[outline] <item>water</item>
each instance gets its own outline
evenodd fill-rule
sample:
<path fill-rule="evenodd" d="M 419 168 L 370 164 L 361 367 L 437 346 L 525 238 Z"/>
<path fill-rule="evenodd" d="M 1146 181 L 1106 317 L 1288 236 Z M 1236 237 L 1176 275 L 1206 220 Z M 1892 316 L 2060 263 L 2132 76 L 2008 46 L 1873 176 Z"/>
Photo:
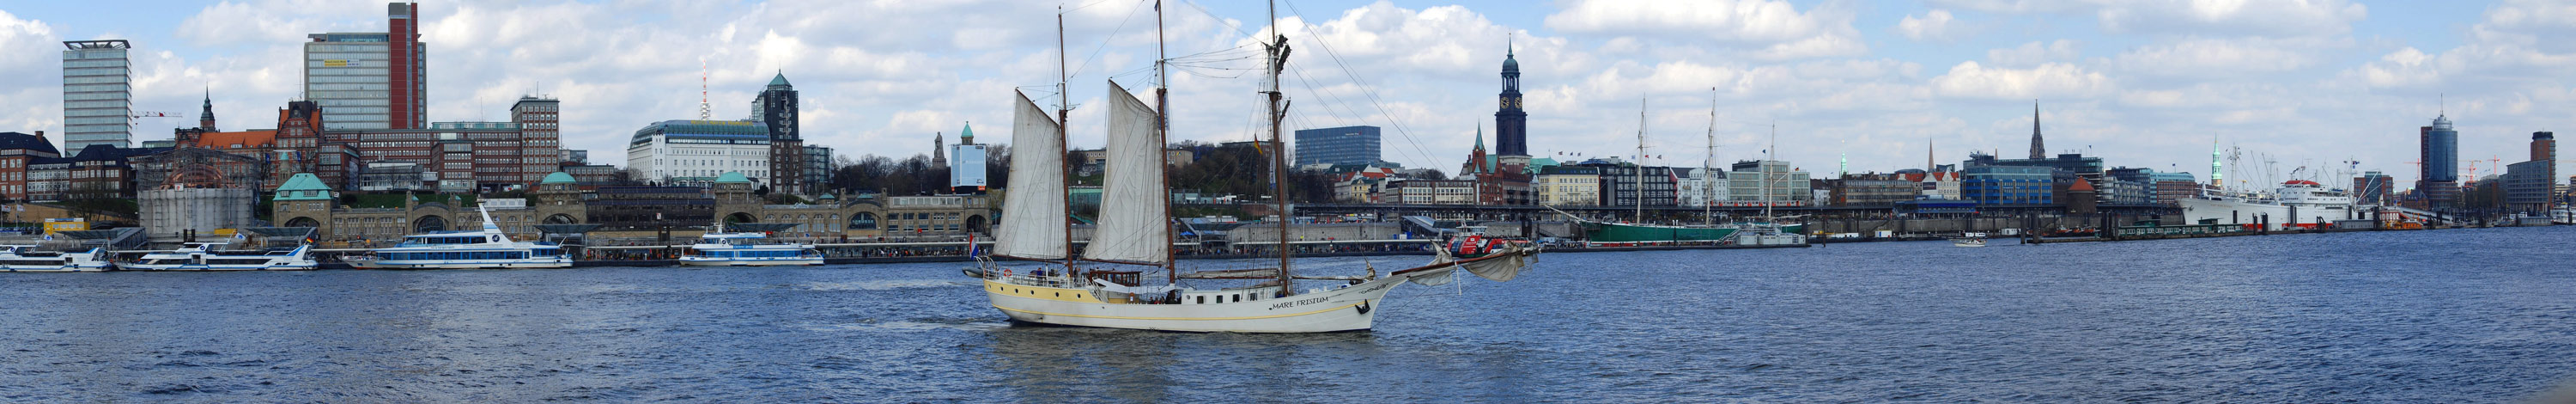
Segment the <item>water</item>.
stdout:
<path fill-rule="evenodd" d="M 909 401 L 1666 402 L 2489 402 L 2526 400 L 2576 377 L 2576 229 L 2555 227 L 1955 248 L 1941 242 L 1852 244 L 1806 249 L 1556 254 L 1514 282 L 1462 281 L 1463 288 L 1405 286 L 1384 305 L 1374 332 L 1315 335 L 1190 334 L 1009 326 L 957 272 L 958 263 L 763 269 L 603 268 L 510 271 L 203 273 L 0 274 L 0 401 L 203 402 L 518 402 L 543 400 L 725 402 Z M 1422 257 L 1369 258 L 1384 270 Z M 1314 260 L 1356 266 L 1360 257 Z"/>

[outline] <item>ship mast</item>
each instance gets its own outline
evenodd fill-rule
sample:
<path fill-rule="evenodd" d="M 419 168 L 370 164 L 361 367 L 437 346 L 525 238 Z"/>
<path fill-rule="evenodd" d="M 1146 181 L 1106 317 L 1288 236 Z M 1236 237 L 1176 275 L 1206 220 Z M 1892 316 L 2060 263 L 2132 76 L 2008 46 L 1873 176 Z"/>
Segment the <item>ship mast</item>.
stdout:
<path fill-rule="evenodd" d="M 1064 35 L 1064 20 L 1062 6 L 1059 6 L 1058 20 L 1059 40 L 1059 107 L 1057 120 L 1059 145 L 1068 144 L 1067 129 L 1070 105 L 1069 80 L 1066 63 L 1066 51 Z M 1069 275 L 1075 268 L 1076 257 L 1071 240 L 1072 224 L 1069 217 L 1063 221 L 1063 231 L 1065 243 L 1064 261 Z M 1058 169 L 1064 171 L 1064 178 L 1073 178 L 1071 164 L 1065 164 Z M 1064 153 L 1063 149 L 1043 152 Z M 1063 185 L 1068 191 L 1072 186 L 1068 183 Z M 1070 204 L 1064 214 L 1070 216 Z"/>
<path fill-rule="evenodd" d="M 1168 141 L 1168 77 L 1165 72 L 1168 60 L 1164 52 L 1163 33 L 1164 23 L 1160 0 L 1156 0 L 1154 8 L 1157 14 L 1157 35 L 1156 86 L 1155 126 L 1157 147 L 1164 147 Z M 1172 204 L 1168 189 L 1170 182 L 1170 170 L 1163 170 L 1165 188 L 1163 192 L 1164 212 L 1162 216 L 1167 226 L 1177 226 L 1171 215 Z M 1166 240 L 1167 245 L 1163 248 L 1167 256 L 1163 266 L 1170 284 L 1177 284 L 1176 258 Z M 1157 152 L 1157 160 L 1168 159 L 1168 154 Z"/>
<path fill-rule="evenodd" d="M 1703 194 L 1702 199 L 1704 210 L 1704 220 L 1710 225 L 1714 225 L 1713 207 L 1714 195 L 1712 185 L 1706 179 L 1712 175 L 1710 165 L 1716 149 L 1714 142 L 1714 131 L 1717 121 L 1717 105 L 1716 88 L 1712 86 L 1712 97 L 1710 115 L 1710 122 L 1707 134 L 1707 155 L 1703 162 L 1702 170 L 1696 174 L 1704 179 L 1699 192 Z"/>
<path fill-rule="evenodd" d="M 1764 221 L 1777 229 L 1778 224 L 1772 208 L 1777 203 L 1770 199 L 1768 191 L 1772 186 L 1767 176 L 1767 164 L 1776 158 L 1776 117 L 1770 125 L 1770 144 L 1765 148 L 1765 159 L 1755 165 L 1760 183 L 1758 187 L 1761 191 L 1761 198 L 1764 205 Z"/>
<path fill-rule="evenodd" d="M 1646 188 L 1644 184 L 1644 175 L 1645 167 L 1644 163 L 1646 146 L 1645 142 L 1647 113 L 1646 114 L 1647 97 L 1641 94 L 1640 124 L 1638 135 L 1638 146 L 1637 160 L 1633 163 L 1635 167 L 1635 173 L 1634 177 L 1636 221 L 1640 225 L 1647 224 L 1643 214 L 1643 207 L 1645 202 Z"/>
<path fill-rule="evenodd" d="M 1289 51 L 1288 45 L 1278 25 L 1275 0 L 1269 5 L 1269 15 L 1274 42 L 1268 48 L 1266 72 L 1268 76 L 1266 91 L 1268 106 L 1266 111 L 1272 143 L 1272 177 L 1276 207 L 1274 211 L 1278 216 L 1277 230 L 1279 261 L 1276 281 L 1280 289 L 1278 297 L 1293 294 L 1293 279 L 1290 269 L 1290 259 L 1289 228 L 1287 223 L 1290 219 L 1289 204 L 1285 184 L 1285 172 L 1284 143 L 1281 138 L 1281 120 L 1284 116 L 1286 108 L 1279 88 L 1280 74 Z"/>

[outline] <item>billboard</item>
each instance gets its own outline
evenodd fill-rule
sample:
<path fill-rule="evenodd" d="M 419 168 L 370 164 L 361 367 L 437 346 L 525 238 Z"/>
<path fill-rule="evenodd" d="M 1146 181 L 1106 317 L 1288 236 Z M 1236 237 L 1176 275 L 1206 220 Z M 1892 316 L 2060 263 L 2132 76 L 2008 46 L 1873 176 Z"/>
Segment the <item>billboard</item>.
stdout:
<path fill-rule="evenodd" d="M 986 171 L 987 145 L 960 144 L 951 146 L 949 168 L 952 189 L 980 191 L 987 187 L 988 179 Z"/>

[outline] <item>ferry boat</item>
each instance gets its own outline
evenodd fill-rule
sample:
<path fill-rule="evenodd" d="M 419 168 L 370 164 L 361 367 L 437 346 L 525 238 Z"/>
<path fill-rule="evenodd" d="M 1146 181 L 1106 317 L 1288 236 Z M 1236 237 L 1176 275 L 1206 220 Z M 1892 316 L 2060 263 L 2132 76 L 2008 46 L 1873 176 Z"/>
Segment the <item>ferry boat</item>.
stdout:
<path fill-rule="evenodd" d="M 354 267 L 364 269 L 499 269 L 522 268 L 564 268 L 572 266 L 572 259 L 555 243 L 512 241 L 492 220 L 487 207 L 481 209 L 485 224 L 480 230 L 410 235 L 394 247 L 375 249 L 367 254 L 342 259 Z"/>
<path fill-rule="evenodd" d="M 2354 200 L 2342 190 L 2326 188 L 2318 183 L 2306 180 L 2286 181 L 2271 193 L 2244 193 L 2212 191 L 2200 196 L 2179 200 L 2187 223 L 2241 224 L 2249 229 L 2263 230 L 2314 229 L 2336 220 L 2347 219 L 2355 211 Z M 2270 229 L 2256 229 L 2258 221 L 2266 220 L 2272 223 Z"/>
<path fill-rule="evenodd" d="M 1540 248 L 1503 242 L 1473 258 L 1458 258 L 1437 247 L 1435 259 L 1423 266 L 1381 274 L 1372 267 L 1365 276 L 1295 275 L 1289 237 L 1278 237 L 1276 267 L 1189 271 L 1176 266 L 1169 192 L 1164 173 L 1165 133 L 1155 125 L 1164 115 L 1112 82 L 1106 94 L 1108 132 L 1100 211 L 1093 241 L 1077 255 L 1071 242 L 1063 167 L 1065 128 L 1021 93 L 1016 97 L 1010 182 L 992 252 L 962 272 L 978 280 L 990 306 L 1016 323 L 1193 332 L 1294 333 L 1371 330 L 1375 316 L 1390 308 L 1380 303 L 1394 287 L 1409 282 L 1435 287 L 1455 280 L 1459 269 L 1495 281 L 1509 281 L 1534 260 Z M 1286 48 L 1284 43 L 1269 46 L 1269 100 L 1272 142 L 1280 142 L 1277 120 L 1283 107 L 1276 85 Z M 1283 155 L 1273 152 L 1270 171 L 1286 172 Z M 991 258 L 1035 261 L 1007 266 Z M 1148 284 L 1148 270 L 1167 275 Z M 1274 183 L 1274 195 L 1285 196 L 1284 183 Z M 1277 234 L 1289 234 L 1282 214 Z M 1183 285 L 1181 279 L 1201 280 Z"/>
<path fill-rule="evenodd" d="M 826 259 L 813 245 L 788 243 L 770 244 L 761 243 L 767 236 L 759 232 L 725 233 L 722 224 L 717 224 L 713 230 L 703 236 L 703 242 L 692 245 L 688 253 L 679 258 L 680 264 L 695 266 L 765 266 L 788 265 L 823 265 Z"/>
<path fill-rule="evenodd" d="M 2560 207 L 2550 211 L 2551 223 L 2558 225 L 2576 225 L 2576 207 Z"/>
<path fill-rule="evenodd" d="M 293 248 L 284 248 L 255 251 L 218 251 L 214 249 L 226 243 L 185 243 L 186 247 L 167 252 L 146 254 L 135 262 L 123 265 L 123 269 L 153 271 L 248 271 L 271 270 L 315 270 L 319 264 L 310 257 L 310 245 L 299 245 Z"/>
<path fill-rule="evenodd" d="M 35 251 L 36 245 L 0 245 L 0 271 L 15 272 L 97 272 L 114 270 L 113 266 L 106 258 L 107 254 L 103 247 L 95 247 L 87 251 L 79 252 L 45 252 Z"/>

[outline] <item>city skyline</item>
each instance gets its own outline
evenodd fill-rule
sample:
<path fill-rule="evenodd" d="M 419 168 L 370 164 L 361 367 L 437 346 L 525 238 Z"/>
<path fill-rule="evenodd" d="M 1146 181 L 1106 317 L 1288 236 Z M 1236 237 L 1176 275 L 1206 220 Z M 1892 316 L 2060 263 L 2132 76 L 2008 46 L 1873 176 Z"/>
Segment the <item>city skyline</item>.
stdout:
<path fill-rule="evenodd" d="M 1384 158 L 1414 167 L 1451 168 L 1491 117 L 1507 40 L 1522 65 L 1532 156 L 1633 154 L 1637 96 L 1649 97 L 1650 164 L 1700 166 L 1711 96 L 1718 98 L 1719 162 L 1754 158 L 1767 148 L 1763 124 L 1778 119 L 1781 158 L 1816 173 L 1847 152 L 1864 172 L 1912 168 L 1928 139 L 1954 162 L 1971 150 L 2012 153 L 2029 147 L 2029 100 L 2040 99 L 2051 152 L 2082 151 L 2120 165 L 2207 174 L 2205 150 L 2213 140 L 2275 157 L 2279 173 L 2303 165 L 2333 173 L 2347 157 L 2411 183 L 2416 129 L 2441 114 L 2458 123 L 2461 164 L 2519 155 L 2530 132 L 2562 130 L 2576 104 L 2568 83 L 2576 49 L 2539 40 L 2575 28 L 2576 8 L 2517 1 L 2464 5 L 2326 1 L 2196 9 L 2184 3 L 2051 3 L 1952 1 L 1875 4 L 1728 1 L 1699 4 L 1575 2 L 1539 7 L 1507 3 L 1433 5 L 1347 2 L 1287 3 L 1280 11 L 1296 48 L 1287 90 L 1296 103 L 1287 130 L 1363 125 L 1386 127 Z M 806 142 L 851 154 L 926 155 L 921 139 L 977 121 L 999 126 L 1008 116 L 1007 92 L 1016 87 L 1051 105 L 1055 71 L 1054 7 L 1012 3 L 882 5 L 779 2 L 743 4 L 431 2 L 420 3 L 432 122 L 505 120 L 509 103 L 528 93 L 562 99 L 564 148 L 613 153 L 642 124 L 697 116 L 700 57 L 716 119 L 748 117 L 750 100 L 779 72 L 801 85 Z M 135 7 L 139 12 L 85 15 L 78 4 L 31 4 L 0 7 L 0 49 L 27 56 L 0 61 L 0 95 L 22 101 L 0 111 L 0 131 L 61 131 L 61 41 L 124 39 L 134 43 L 134 111 L 190 113 L 208 88 L 220 116 L 262 116 L 299 94 L 301 47 L 310 33 L 384 31 L 384 3 L 253 2 Z M 1239 141 L 1252 136 L 1253 77 L 1233 75 L 1264 16 L 1257 4 L 1174 3 L 1165 6 L 1169 53 L 1183 61 L 1174 78 L 1174 140 Z M 1100 106 L 1103 77 L 1133 88 L 1149 88 L 1153 40 L 1150 1 L 1103 1 L 1065 5 L 1075 104 Z M 1098 107 L 1074 111 L 1071 146 L 1099 147 Z M 163 127 L 194 126 L 183 119 L 143 119 L 133 140 L 164 140 Z M 1375 97 L 1357 91 L 1343 65 L 1372 87 Z"/>

